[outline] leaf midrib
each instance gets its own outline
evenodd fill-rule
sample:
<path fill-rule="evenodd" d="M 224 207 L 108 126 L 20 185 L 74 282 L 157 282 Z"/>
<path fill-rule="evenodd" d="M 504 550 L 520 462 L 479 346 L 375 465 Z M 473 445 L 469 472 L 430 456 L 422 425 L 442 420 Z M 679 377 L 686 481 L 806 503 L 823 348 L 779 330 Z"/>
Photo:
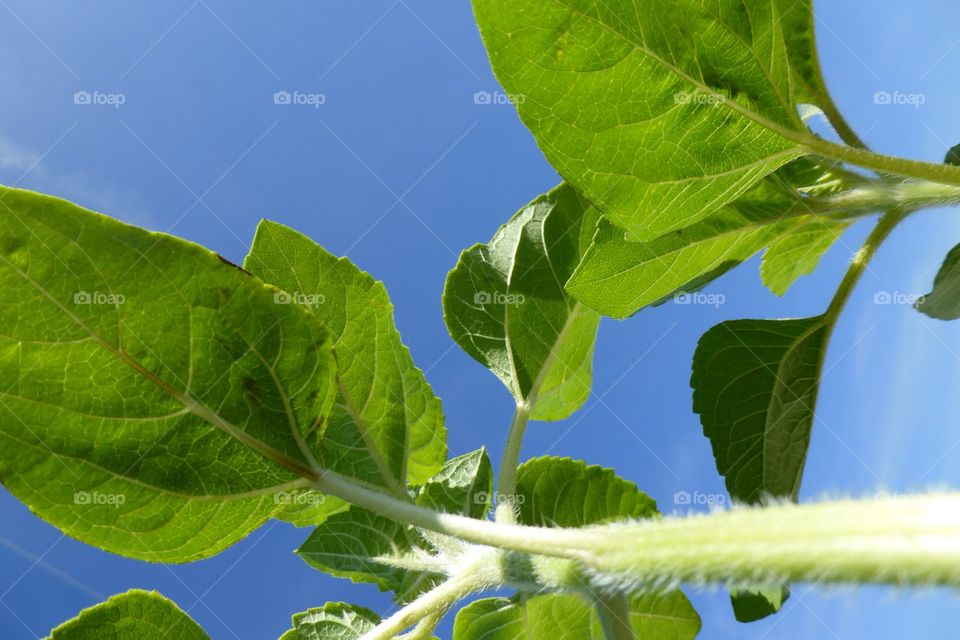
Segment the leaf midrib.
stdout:
<path fill-rule="evenodd" d="M 316 469 L 304 465 L 227 421 L 190 395 L 181 392 L 174 388 L 147 369 L 138 361 L 125 352 L 112 345 L 67 308 L 41 285 L 11 262 L 4 256 L 0 256 L 0 260 L 46 298 L 77 326 L 84 331 L 103 348 L 180 403 L 188 411 L 223 431 L 246 446 L 271 461 L 303 477 L 314 478 L 318 475 Z"/>

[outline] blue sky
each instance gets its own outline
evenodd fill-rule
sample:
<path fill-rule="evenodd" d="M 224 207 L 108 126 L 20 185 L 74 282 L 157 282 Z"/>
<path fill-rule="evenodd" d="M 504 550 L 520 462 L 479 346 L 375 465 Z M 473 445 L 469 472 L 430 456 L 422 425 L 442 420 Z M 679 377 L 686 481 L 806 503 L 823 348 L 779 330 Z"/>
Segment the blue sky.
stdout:
<path fill-rule="evenodd" d="M 0 108 L 0 181 L 59 195 L 127 221 L 185 237 L 241 261 L 260 217 L 269 217 L 296 228 L 384 281 L 395 303 L 398 329 L 445 404 L 451 454 L 486 446 L 498 457 L 513 405 L 498 380 L 456 348 L 442 324 L 441 287 L 460 250 L 488 237 L 520 206 L 559 181 L 508 104 L 475 105 L 474 93 L 497 90 L 466 0 L 244 3 L 210 0 L 149 3 L 0 0 L 0 70 L 6 89 Z M 878 291 L 906 296 L 926 292 L 943 256 L 960 238 L 956 210 L 920 213 L 902 226 L 882 249 L 844 313 L 831 345 L 802 494 L 803 499 L 960 486 L 960 396 L 957 392 L 960 327 L 925 318 L 906 305 L 873 303 Z M 594 398 L 568 422 L 532 425 L 523 455 L 568 455 L 616 469 L 657 499 L 664 512 L 681 511 L 675 492 L 723 493 L 710 450 L 690 409 L 689 364 L 698 336 L 724 319 L 793 317 L 820 314 L 869 225 L 860 222 L 829 252 L 816 274 L 804 278 L 781 300 L 761 288 L 755 259 L 708 288 L 726 299 L 721 307 L 665 305 L 622 322 L 603 321 L 597 348 Z M 216 640 L 274 639 L 287 627 L 290 614 L 330 600 L 351 601 L 388 613 L 393 605 L 373 587 L 328 579 L 291 554 L 308 532 L 272 523 L 216 558 L 180 567 L 133 562 L 84 546 L 39 521 L 6 492 L 0 492 L 0 637 L 11 640 L 42 637 L 51 627 L 111 594 L 135 587 L 158 589 L 188 610 Z M 936 162 L 960 139 L 958 68 L 960 5 L 949 0 L 821 2 L 817 3 L 821 56 L 838 103 L 862 136 L 878 150 Z M 832 589 L 797 585 L 782 615 L 747 627 L 734 622 L 723 592 L 691 593 L 704 621 L 703 638 L 954 638 L 960 635 L 956 594 L 942 590 Z M 878 90 L 924 96 L 922 106 L 874 104 Z M 300 92 L 302 104 L 274 105 L 276 91 Z M 105 104 L 74 104 L 78 90 Z"/>

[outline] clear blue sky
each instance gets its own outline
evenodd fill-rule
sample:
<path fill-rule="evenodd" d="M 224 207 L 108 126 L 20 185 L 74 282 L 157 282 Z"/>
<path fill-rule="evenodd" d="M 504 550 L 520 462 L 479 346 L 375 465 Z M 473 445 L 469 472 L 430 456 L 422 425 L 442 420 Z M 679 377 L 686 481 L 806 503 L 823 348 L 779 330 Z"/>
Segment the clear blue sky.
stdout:
<path fill-rule="evenodd" d="M 518 207 L 559 181 L 509 105 L 474 105 L 474 92 L 497 90 L 466 0 L 237 3 L 207 0 L 154 3 L 0 0 L 0 71 L 6 94 L 0 105 L 0 181 L 59 195 L 122 219 L 189 238 L 240 262 L 261 216 L 301 229 L 334 253 L 344 254 L 385 283 L 395 304 L 399 329 L 445 404 L 452 454 L 488 445 L 496 457 L 513 407 L 499 381 L 453 346 L 440 317 L 440 288 L 460 249 L 488 238 Z M 960 240 L 956 211 L 917 215 L 895 233 L 860 285 L 832 341 L 802 498 L 960 486 L 959 398 L 960 326 L 930 320 L 905 305 L 874 305 L 875 292 L 926 292 L 945 252 Z M 698 336 L 724 318 L 810 316 L 822 311 L 867 226 L 860 223 L 829 253 L 817 273 L 804 279 L 782 300 L 760 287 L 755 259 L 709 287 L 727 300 L 720 308 L 666 305 L 622 322 L 604 321 L 596 352 L 595 399 L 566 423 L 533 424 L 523 455 L 568 455 L 615 468 L 657 499 L 663 511 L 676 511 L 674 492 L 722 493 L 710 449 L 690 408 L 689 364 Z M 328 579 L 291 554 L 308 531 L 270 524 L 215 559 L 172 568 L 131 561 L 86 547 L 40 522 L 6 492 L 0 494 L 0 637 L 9 640 L 42 637 L 52 626 L 108 595 L 134 587 L 158 589 L 190 612 L 216 640 L 258 640 L 278 637 L 293 613 L 329 600 L 345 600 L 390 613 L 390 601 L 373 587 Z M 936 162 L 960 139 L 958 67 L 960 7 L 954 0 L 850 0 L 843 2 L 817 2 L 823 65 L 840 106 L 871 145 L 882 151 Z M 933 590 L 908 594 L 889 589 L 831 590 L 797 585 L 782 615 L 747 627 L 734 622 L 723 592 L 691 594 L 704 620 L 703 638 L 956 638 L 960 633 L 957 593 Z M 922 107 L 873 104 L 877 90 L 925 95 Z M 276 91 L 324 94 L 323 105 L 274 105 Z M 74 105 L 76 91 L 123 94 L 123 105 Z"/>

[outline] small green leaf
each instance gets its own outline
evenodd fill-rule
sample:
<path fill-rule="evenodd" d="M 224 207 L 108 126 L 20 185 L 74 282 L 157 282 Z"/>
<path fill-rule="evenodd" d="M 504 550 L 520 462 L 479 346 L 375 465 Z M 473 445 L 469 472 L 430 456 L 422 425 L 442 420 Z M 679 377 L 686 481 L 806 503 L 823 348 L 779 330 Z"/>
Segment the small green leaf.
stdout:
<path fill-rule="evenodd" d="M 605 640 L 599 617 L 590 602 L 581 596 L 569 594 L 552 594 L 529 597 L 521 596 L 513 598 L 490 598 L 478 600 L 461 609 L 456 618 L 454 628 L 454 640 Z M 645 640 L 683 640 L 695 638 L 700 628 L 700 619 L 682 593 L 674 592 L 663 596 L 634 596 L 630 603 L 630 623 L 636 637 Z"/>
<path fill-rule="evenodd" d="M 308 564 L 321 571 L 358 582 L 375 583 L 382 590 L 394 592 L 398 601 L 406 602 L 438 583 L 447 568 L 440 545 L 456 543 L 443 537 L 423 535 L 414 528 L 358 507 L 351 507 L 345 511 L 329 516 L 315 529 L 297 552 Z M 492 468 L 483 449 L 451 459 L 437 475 L 417 490 L 416 503 L 442 511 L 481 518 L 487 514 L 492 490 Z"/>
<path fill-rule="evenodd" d="M 82 541 L 125 556 L 162 562 L 183 562 L 209 556 L 229 546 L 285 508 L 274 495 L 301 488 L 321 452 L 318 445 L 335 390 L 331 337 L 322 324 L 299 307 L 275 304 L 275 290 L 206 249 L 173 237 L 129 226 L 55 198 L 0 187 L 0 379 L 7 380 L 0 406 L 0 481 L 39 516 Z"/>
<path fill-rule="evenodd" d="M 549 160 L 561 175 L 634 240 L 650 241 L 670 231 L 690 226 L 743 195 L 760 179 L 807 152 L 803 144 L 812 138 L 798 115 L 779 9 L 774 3 L 751 3 L 748 8 L 739 0 L 719 0 L 714 3 L 610 0 L 601 4 L 587 0 L 474 0 L 475 11 L 493 68 Z"/>
<path fill-rule="evenodd" d="M 944 320 L 954 320 L 960 318 L 960 245 L 956 245 L 947 255 L 935 278 L 933 290 L 916 303 L 916 308 L 923 313 L 933 318 Z"/>
<path fill-rule="evenodd" d="M 956 145 L 949 150 L 946 155 L 944 162 L 947 164 L 954 166 L 960 166 L 960 145 Z"/>
<path fill-rule="evenodd" d="M 765 618 L 778 612 L 791 594 L 787 587 L 770 587 L 755 591 L 747 590 L 738 590 L 731 593 L 731 599 L 735 617 L 739 622 L 752 622 Z"/>
<path fill-rule="evenodd" d="M 851 223 L 843 221 L 834 221 L 820 217 L 811 216 L 801 225 L 775 240 L 767 249 L 761 265 L 761 276 L 764 284 L 776 295 L 782 296 L 799 277 L 813 272 L 823 255 L 840 237 Z"/>
<path fill-rule="evenodd" d="M 524 463 L 518 468 L 517 488 L 520 523 L 535 526 L 579 527 L 622 518 L 647 518 L 657 514 L 656 502 L 638 489 L 636 485 L 620 478 L 611 470 L 568 458 L 550 457 L 538 457 Z"/>
<path fill-rule="evenodd" d="M 510 390 L 518 404 L 530 405 L 532 419 L 559 420 L 571 415 L 587 398 L 591 387 L 593 346 L 600 316 L 565 294 L 564 285 L 581 258 L 599 215 L 568 186 L 562 185 L 523 208 L 485 245 L 477 245 L 463 252 L 456 267 L 448 275 L 443 297 L 444 317 L 451 336 L 472 357 L 489 368 Z"/>
<path fill-rule="evenodd" d="M 797 498 L 812 426 L 821 370 L 829 329 L 826 315 L 793 320 L 739 320 L 724 322 L 712 328 L 701 338 L 694 356 L 691 384 L 693 388 L 693 410 L 700 415 L 705 435 L 710 439 L 718 469 L 732 497 L 740 502 L 757 503 L 767 496 Z"/>
<path fill-rule="evenodd" d="M 493 473 L 489 458 L 484 448 L 454 458 L 448 461 L 436 476 L 419 488 L 416 502 L 421 506 L 444 512 L 466 515 L 479 519 L 484 518 L 489 510 L 493 489 Z"/>
<path fill-rule="evenodd" d="M 132 590 L 112 597 L 106 601 L 84 610 L 76 617 L 62 624 L 53 630 L 47 640 L 210 640 L 201 627 L 171 601 L 157 593 L 139 590 Z"/>
<path fill-rule="evenodd" d="M 446 457 L 445 427 L 441 404 L 414 363 L 395 326 L 392 307 L 384 286 L 344 258 L 338 259 L 304 235 L 274 222 L 262 221 L 243 266 L 265 281 L 284 290 L 279 301 L 307 308 L 332 331 L 339 369 L 337 377 L 338 395 L 323 438 L 323 463 L 326 467 L 369 483 L 379 484 L 405 497 L 407 484 L 421 484 L 439 470 Z"/>
<path fill-rule="evenodd" d="M 329 602 L 320 607 L 311 609 L 293 616 L 293 628 L 281 636 L 280 640 L 356 640 L 374 628 L 380 621 L 380 616 L 366 608 L 341 602 Z"/>

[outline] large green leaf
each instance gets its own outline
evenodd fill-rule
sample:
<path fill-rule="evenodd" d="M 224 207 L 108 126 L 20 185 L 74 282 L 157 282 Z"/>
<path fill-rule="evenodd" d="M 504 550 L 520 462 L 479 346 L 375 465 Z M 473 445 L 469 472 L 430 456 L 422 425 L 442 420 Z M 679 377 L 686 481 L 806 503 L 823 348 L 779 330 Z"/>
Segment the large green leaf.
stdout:
<path fill-rule="evenodd" d="M 693 408 L 700 416 L 705 435 L 710 439 L 718 470 L 724 477 L 731 496 L 738 501 L 756 503 L 769 496 L 797 499 L 812 426 L 822 364 L 831 327 L 827 316 L 791 320 L 738 320 L 721 323 L 703 335 L 695 352 L 691 382 L 693 389 Z"/>
<path fill-rule="evenodd" d="M 172 602 L 155 592 L 132 590 L 112 597 L 106 601 L 84 610 L 78 616 L 53 629 L 47 640 L 209 640 L 209 636 L 185 613 Z"/>
<path fill-rule="evenodd" d="M 923 313 L 933 318 L 944 320 L 954 320 L 960 318 L 960 245 L 956 245 L 947 255 L 935 278 L 932 292 L 922 297 L 916 304 L 916 308 Z"/>
<path fill-rule="evenodd" d="M 283 635 L 279 640 L 356 640 L 374 628 L 380 621 L 380 616 L 366 608 L 341 602 L 328 602 L 321 607 L 313 608 L 293 616 L 292 629 Z"/>
<path fill-rule="evenodd" d="M 779 7 L 773 2 L 743 4 L 742 0 L 611 0 L 599 3 L 588 0 L 474 0 L 476 15 L 495 71 L 549 160 L 562 176 L 636 240 L 652 240 L 672 230 L 689 226 L 742 195 L 759 180 L 804 153 L 812 138 L 798 115 Z"/>
<path fill-rule="evenodd" d="M 798 320 L 740 320 L 725 322 L 714 327 L 701 338 L 694 356 L 691 384 L 694 390 L 693 408 L 700 416 L 705 434 L 710 440 L 717 466 L 732 497 L 739 502 L 757 503 L 768 497 L 797 499 L 811 433 L 822 365 L 832 322 L 828 315 Z M 740 589 L 731 594 L 735 617 L 745 623 L 776 613 L 790 594 L 785 587 Z"/>
<path fill-rule="evenodd" d="M 520 596 L 513 598 L 489 598 L 476 601 L 460 610 L 455 621 L 453 640 L 606 640 L 597 611 L 585 597 L 569 594 L 553 594 L 528 597 Z M 695 638 L 700 628 L 700 619 L 686 599 L 647 595 L 631 597 L 629 617 L 630 624 L 636 638 L 644 640 L 682 640 Z"/>
<path fill-rule="evenodd" d="M 346 511 L 327 517 L 312 533 L 297 552 L 311 566 L 332 575 L 377 584 L 380 589 L 392 591 L 400 602 L 408 601 L 438 583 L 444 576 L 446 558 L 442 557 L 444 544 L 455 545 L 452 541 L 441 536 L 425 535 L 414 528 L 357 507 L 351 507 Z M 437 475 L 417 490 L 416 502 L 422 506 L 483 519 L 487 513 L 493 488 L 491 466 L 486 452 L 482 449 L 451 459 Z"/>
<path fill-rule="evenodd" d="M 451 336 L 467 353 L 490 369 L 509 388 L 517 403 L 530 406 L 533 419 L 558 420 L 567 417 L 588 398 L 591 386 L 593 345 L 600 316 L 566 294 L 563 287 L 583 255 L 599 215 L 568 185 L 562 185 L 523 208 L 486 245 L 476 245 L 462 253 L 456 267 L 448 275 L 443 297 L 444 317 Z"/>
<path fill-rule="evenodd" d="M 131 227 L 56 198 L 0 187 L 0 379 L 6 381 L 0 391 L 0 481 L 38 515 L 78 539 L 122 555 L 155 561 L 181 562 L 211 555 L 237 541 L 271 516 L 287 510 L 273 495 L 300 487 L 320 453 L 319 440 L 334 394 L 334 367 L 329 332 L 300 307 L 274 304 L 275 291 L 210 251 L 176 238 Z"/>
<path fill-rule="evenodd" d="M 339 365 L 337 398 L 322 441 L 324 466 L 368 483 L 384 486 L 406 498 L 406 484 L 421 484 L 441 467 L 446 456 L 445 428 L 441 404 L 414 363 L 395 326 L 392 307 L 384 286 L 344 258 L 338 259 L 305 236 L 282 225 L 264 220 L 259 226 L 244 267 L 267 282 L 287 292 L 280 300 L 307 308 L 329 328 L 334 337 L 334 348 Z"/>
<path fill-rule="evenodd" d="M 526 462 L 519 467 L 517 479 L 517 502 L 520 506 L 519 521 L 523 525 L 574 527 L 591 525 L 621 519 L 658 517 L 656 503 L 632 483 L 618 477 L 610 470 L 568 458 L 540 457 Z M 579 594 L 561 593 L 480 600 L 463 609 L 457 616 L 454 636 L 456 640 L 568 638 L 604 638 L 596 607 L 603 607 L 605 594 L 592 590 L 586 580 Z M 699 630 L 700 620 L 686 596 L 679 591 L 631 596 L 627 604 L 631 626 L 638 638 L 693 638 Z"/>

